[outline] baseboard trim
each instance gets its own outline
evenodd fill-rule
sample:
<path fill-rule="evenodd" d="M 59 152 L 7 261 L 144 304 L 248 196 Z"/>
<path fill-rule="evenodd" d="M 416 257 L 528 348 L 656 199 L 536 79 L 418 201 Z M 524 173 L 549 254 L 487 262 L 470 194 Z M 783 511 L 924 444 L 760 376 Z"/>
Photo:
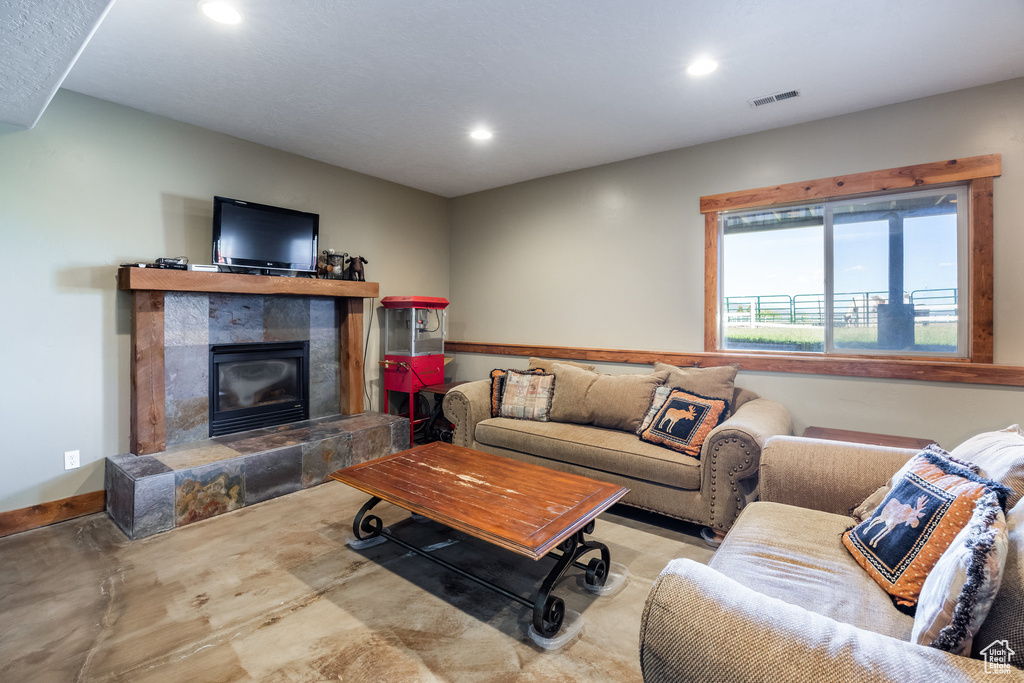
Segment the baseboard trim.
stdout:
<path fill-rule="evenodd" d="M 35 505 L 17 510 L 0 513 L 0 538 L 10 535 L 105 510 L 105 491 L 101 490 L 46 503 Z"/>

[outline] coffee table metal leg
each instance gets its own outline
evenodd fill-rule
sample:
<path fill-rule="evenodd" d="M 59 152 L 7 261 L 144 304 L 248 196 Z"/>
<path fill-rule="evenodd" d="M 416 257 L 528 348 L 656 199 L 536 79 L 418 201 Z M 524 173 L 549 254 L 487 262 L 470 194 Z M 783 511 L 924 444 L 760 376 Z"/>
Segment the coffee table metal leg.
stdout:
<path fill-rule="evenodd" d="M 376 537 L 381 535 L 383 528 L 383 524 L 381 519 L 375 515 L 364 518 L 369 511 L 382 500 L 377 497 L 372 497 L 364 504 L 357 514 L 353 522 L 353 534 L 357 540 L 361 541 Z"/>
<path fill-rule="evenodd" d="M 560 629 L 564 616 L 564 603 L 559 597 L 549 594 L 570 565 L 586 570 L 588 583 L 597 586 L 604 585 L 610 563 L 610 552 L 604 544 L 591 540 L 586 540 L 584 534 L 593 532 L 595 522 L 591 521 L 585 528 L 578 531 L 560 545 L 561 555 L 557 556 L 557 562 L 545 579 L 534 603 L 533 625 L 537 633 L 546 638 L 552 638 Z M 590 551 L 600 551 L 601 558 L 594 557 L 589 564 L 583 564 L 577 560 Z"/>
<path fill-rule="evenodd" d="M 397 537 L 385 528 L 379 517 L 372 515 L 364 518 L 367 512 L 375 506 L 381 499 L 373 497 L 359 510 L 353 524 L 353 532 L 358 540 L 363 540 L 377 536 L 381 536 L 420 556 L 425 558 L 508 598 L 529 607 L 533 605 L 531 601 L 464 570 L 432 554 Z M 369 534 L 363 537 L 362 532 Z"/>
<path fill-rule="evenodd" d="M 604 584 L 610 564 L 610 552 L 603 543 L 585 539 L 585 534 L 593 533 L 594 524 L 593 520 L 584 528 L 576 532 L 560 544 L 561 555 L 548 554 L 558 560 L 545 579 L 539 592 L 533 601 L 522 597 L 445 561 L 395 536 L 385 528 L 381 519 L 375 515 L 366 514 L 382 500 L 374 496 L 360 508 L 353 522 L 353 534 L 359 541 L 381 536 L 425 558 L 510 599 L 533 609 L 533 623 L 535 631 L 547 639 L 552 637 L 560 630 L 564 617 L 564 603 L 562 599 L 551 595 L 551 591 L 570 566 L 574 566 L 586 570 L 588 583 L 598 587 Z M 580 563 L 579 558 L 590 551 L 600 551 L 600 557 L 592 558 L 588 564 Z"/>

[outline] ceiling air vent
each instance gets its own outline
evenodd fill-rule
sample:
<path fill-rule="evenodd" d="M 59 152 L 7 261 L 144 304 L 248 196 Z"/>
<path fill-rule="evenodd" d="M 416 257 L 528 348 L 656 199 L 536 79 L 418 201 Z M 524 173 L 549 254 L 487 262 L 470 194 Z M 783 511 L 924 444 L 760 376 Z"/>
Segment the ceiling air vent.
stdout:
<path fill-rule="evenodd" d="M 758 107 L 766 105 L 788 99 L 795 98 L 800 96 L 800 90 L 789 90 L 791 91 L 779 92 L 756 98 L 747 100 L 749 105 L 752 107 Z"/>

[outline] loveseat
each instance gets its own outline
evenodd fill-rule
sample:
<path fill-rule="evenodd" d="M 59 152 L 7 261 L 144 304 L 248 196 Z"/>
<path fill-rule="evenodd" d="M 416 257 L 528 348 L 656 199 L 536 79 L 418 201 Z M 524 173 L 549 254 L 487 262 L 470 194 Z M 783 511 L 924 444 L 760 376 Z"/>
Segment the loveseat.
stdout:
<path fill-rule="evenodd" d="M 889 681 L 930 683 L 971 680 L 1024 681 L 1024 671 L 1011 667 L 1002 675 L 986 674 L 986 662 L 910 642 L 915 618 L 896 609 L 888 594 L 861 568 L 840 541 L 841 534 L 856 522 L 848 513 L 897 472 L 916 451 L 789 437 L 774 437 L 767 442 L 761 457 L 761 500 L 746 507 L 707 566 L 683 558 L 670 563 L 652 587 L 641 619 L 640 656 L 645 681 Z M 1020 597 L 1024 558 L 1024 505 L 1022 501 L 1008 511 L 1009 549 L 1001 585 L 991 609 L 972 643 L 975 658 L 989 643 L 1016 648 L 1016 657 L 1024 658 L 1024 603 Z"/>
<path fill-rule="evenodd" d="M 771 435 L 792 433 L 789 412 L 780 404 L 733 385 L 736 368 L 675 368 L 658 364 L 653 373 L 632 376 L 644 381 L 695 382 L 700 392 L 713 393 L 707 377 L 711 375 L 718 390 L 728 393 L 730 416 L 706 436 L 697 458 L 640 440 L 635 431 L 562 421 L 535 421 L 492 416 L 492 381 L 484 380 L 464 384 L 449 391 L 442 402 L 445 415 L 454 426 L 453 440 L 455 444 L 625 486 L 631 490 L 621 502 L 710 527 L 723 534 L 733 523 L 741 509 L 758 496 L 758 470 L 762 444 Z M 558 372 L 554 388 L 556 398 L 567 389 L 565 364 L 530 358 L 531 368 Z M 580 404 L 594 400 L 594 390 L 588 396 L 576 395 L 568 403 Z M 649 391 L 641 407 L 641 415 L 650 401 Z M 592 371 L 594 367 L 569 363 L 576 368 Z M 608 404 L 622 398 L 605 394 Z M 605 375 L 605 385 L 616 381 Z M 615 380 L 627 380 L 628 376 L 615 376 Z"/>

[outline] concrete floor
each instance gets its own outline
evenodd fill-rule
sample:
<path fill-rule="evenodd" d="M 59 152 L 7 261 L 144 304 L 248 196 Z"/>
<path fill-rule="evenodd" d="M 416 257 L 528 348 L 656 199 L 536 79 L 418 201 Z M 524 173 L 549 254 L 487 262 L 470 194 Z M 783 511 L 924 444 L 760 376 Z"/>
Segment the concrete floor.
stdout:
<path fill-rule="evenodd" d="M 649 587 L 670 558 L 685 557 L 705 562 L 712 556 L 691 525 L 617 508 L 599 517 L 594 537 L 610 546 L 613 561 L 628 566 L 631 578 L 620 592 L 600 598 L 582 589 L 582 571 L 570 571 L 556 590 L 569 608 L 584 614 L 583 634 L 554 654 L 543 650 L 529 640 L 530 611 L 389 543 L 357 552 L 344 544 L 353 517 L 366 496 L 339 483 L 328 483 L 149 538 L 130 542 L 103 513 L 0 539 L 0 681 L 24 682 L 111 681 L 266 682 L 363 681 L 639 681 L 637 646 L 641 612 Z M 419 545 L 455 541 L 436 553 L 524 596 L 534 595 L 551 560 L 530 561 L 432 523 L 413 524 L 405 511 L 382 503 L 376 510 L 391 528 Z"/>

